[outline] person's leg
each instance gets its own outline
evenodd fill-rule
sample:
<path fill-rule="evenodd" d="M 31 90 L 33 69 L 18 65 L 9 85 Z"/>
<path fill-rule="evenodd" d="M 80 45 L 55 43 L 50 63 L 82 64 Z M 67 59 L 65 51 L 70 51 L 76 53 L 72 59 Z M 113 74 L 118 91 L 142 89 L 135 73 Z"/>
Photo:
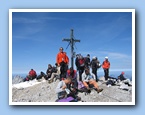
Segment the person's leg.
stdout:
<path fill-rule="evenodd" d="M 65 63 L 63 61 L 61 64 L 60 72 L 61 70 L 60 79 L 60 80 L 64 79 L 65 75 L 66 75 L 65 70 L 66 70 Z"/>
<path fill-rule="evenodd" d="M 80 76 L 80 81 L 82 81 L 82 75 L 84 71 L 84 67 L 81 67 L 80 70 L 80 74 L 79 72 Z"/>
<path fill-rule="evenodd" d="M 83 80 L 83 84 L 88 90 L 89 88 L 88 83 L 84 81 Z"/>
<path fill-rule="evenodd" d="M 76 78 L 74 81 L 73 79 L 73 83 L 75 84 L 73 84 L 75 89 L 79 88 L 78 87 L 78 83 Z"/>
<path fill-rule="evenodd" d="M 64 78 L 66 78 L 67 70 L 68 70 L 68 66 L 65 62 L 64 67 Z"/>
<path fill-rule="evenodd" d="M 99 79 L 98 79 L 97 68 L 96 70 L 96 81 L 97 83 Z"/>
<path fill-rule="evenodd" d="M 104 75 L 106 81 L 107 79 L 107 69 L 104 69 L 104 71 L 105 77 Z"/>
<path fill-rule="evenodd" d="M 106 74 L 107 78 L 108 80 L 109 73 L 109 69 L 107 69 L 107 76 Z"/>
<path fill-rule="evenodd" d="M 94 68 L 94 72 L 96 79 L 96 83 L 98 81 L 97 74 L 97 68 Z"/>
<path fill-rule="evenodd" d="M 42 75 L 38 75 L 36 79 L 38 80 L 42 78 Z"/>
<path fill-rule="evenodd" d="M 89 84 L 93 85 L 96 89 L 99 89 L 99 87 L 96 81 L 95 80 L 91 80 L 90 82 L 89 80 Z"/>
<path fill-rule="evenodd" d="M 81 73 L 81 69 L 79 67 L 79 81 L 82 81 Z"/>
<path fill-rule="evenodd" d="M 98 93 L 104 90 L 102 89 L 100 89 L 97 82 L 95 80 L 91 80 L 90 82 L 89 80 L 89 84 L 92 84 L 95 88 L 95 89 Z"/>
<path fill-rule="evenodd" d="M 92 70 L 92 72 L 96 77 L 95 69 L 94 67 Z"/>
<path fill-rule="evenodd" d="M 61 99 L 65 97 L 66 93 L 65 91 L 61 91 L 63 92 L 59 92 L 58 95 L 58 99 Z"/>

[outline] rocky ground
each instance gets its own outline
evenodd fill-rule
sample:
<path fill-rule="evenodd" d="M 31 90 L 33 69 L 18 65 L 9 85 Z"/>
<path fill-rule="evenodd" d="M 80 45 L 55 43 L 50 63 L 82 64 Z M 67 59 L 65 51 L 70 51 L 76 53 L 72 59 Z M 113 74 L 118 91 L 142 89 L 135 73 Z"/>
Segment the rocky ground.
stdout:
<path fill-rule="evenodd" d="M 46 81 L 42 80 L 45 82 L 41 82 L 40 80 L 40 83 L 30 87 L 24 88 L 20 88 L 18 89 L 13 87 L 12 90 L 12 102 L 55 102 L 55 101 L 57 98 L 57 96 L 55 92 L 55 89 L 59 81 L 57 79 L 57 81 L 50 84 Z M 102 77 L 98 83 L 100 87 L 104 89 L 103 92 L 99 93 L 99 94 L 94 90 L 91 91 L 91 93 L 86 95 L 85 93 L 79 93 L 78 96 L 81 97 L 81 101 L 84 102 L 132 102 L 132 87 L 130 86 L 127 88 L 130 90 L 123 90 L 119 88 L 121 86 L 113 86 L 107 87 Z M 20 82 L 21 80 L 14 78 L 13 81 L 13 83 L 16 83 L 18 80 Z"/>

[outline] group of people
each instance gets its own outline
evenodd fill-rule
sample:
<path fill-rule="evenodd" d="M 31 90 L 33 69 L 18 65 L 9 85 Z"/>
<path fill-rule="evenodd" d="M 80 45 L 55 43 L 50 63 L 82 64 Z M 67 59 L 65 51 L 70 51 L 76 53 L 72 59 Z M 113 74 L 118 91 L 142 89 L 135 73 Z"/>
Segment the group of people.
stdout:
<path fill-rule="evenodd" d="M 101 67 L 104 69 L 104 76 L 105 80 L 108 80 L 109 74 L 110 62 L 108 61 L 108 57 L 105 57 L 105 59 L 101 66 L 100 62 L 96 56 L 94 56 L 91 61 L 89 53 L 86 57 L 84 57 L 80 54 L 77 54 L 75 60 L 76 70 L 72 67 L 69 68 L 69 59 L 66 53 L 67 52 L 64 52 L 62 47 L 60 47 L 59 52 L 56 57 L 56 62 L 55 66 L 53 66 L 50 64 L 48 64 L 48 68 L 46 72 L 46 74 L 43 72 L 39 73 L 41 74 L 37 76 L 36 72 L 32 69 L 30 70 L 29 75 L 23 80 L 26 81 L 31 80 L 36 78 L 38 80 L 42 78 L 43 77 L 50 83 L 54 81 L 54 78 L 58 78 L 60 81 L 56 87 L 56 92 L 58 96 L 58 99 L 61 99 L 65 97 L 70 95 L 74 98 L 78 100 L 79 100 L 79 97 L 77 96 L 78 88 L 78 82 L 82 82 L 82 83 L 89 92 L 90 90 L 90 86 L 94 86 L 93 87 L 98 93 L 103 91 L 103 89 L 99 87 L 98 82 L 97 70 Z M 67 90 L 68 88 L 71 93 L 67 93 Z M 92 70 L 92 72 L 90 72 L 90 67 Z M 119 78 L 123 79 L 122 77 Z"/>
<path fill-rule="evenodd" d="M 81 54 L 77 54 L 76 57 L 75 64 L 77 68 L 77 69 L 79 72 L 79 81 L 82 81 L 82 73 L 84 72 L 85 68 L 92 68 L 92 72 L 95 76 L 96 82 L 98 81 L 97 70 L 102 66 L 102 67 L 104 70 L 104 74 L 105 80 L 107 80 L 109 75 L 110 62 L 108 61 L 108 57 L 105 57 L 105 59 L 103 63 L 102 64 L 102 65 L 100 63 L 97 57 L 95 56 L 91 59 L 93 60 L 90 60 L 90 56 L 89 54 L 85 57 L 84 58 Z"/>

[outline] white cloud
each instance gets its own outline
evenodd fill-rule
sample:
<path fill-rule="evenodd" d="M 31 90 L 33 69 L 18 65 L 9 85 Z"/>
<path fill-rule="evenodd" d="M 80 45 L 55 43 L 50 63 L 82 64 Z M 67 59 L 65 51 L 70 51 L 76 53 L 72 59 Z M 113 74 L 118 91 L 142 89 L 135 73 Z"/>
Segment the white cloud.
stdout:
<path fill-rule="evenodd" d="M 111 52 L 103 51 L 99 53 L 105 54 L 109 57 L 115 59 L 113 58 L 118 59 L 124 59 L 122 58 L 126 59 L 130 59 L 131 57 L 132 56 L 121 53 Z"/>

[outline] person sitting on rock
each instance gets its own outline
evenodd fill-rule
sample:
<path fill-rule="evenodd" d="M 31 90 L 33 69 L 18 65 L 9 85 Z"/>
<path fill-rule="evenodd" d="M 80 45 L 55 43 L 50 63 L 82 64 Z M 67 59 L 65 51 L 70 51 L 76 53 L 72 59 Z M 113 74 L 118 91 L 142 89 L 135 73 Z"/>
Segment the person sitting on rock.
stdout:
<path fill-rule="evenodd" d="M 104 90 L 102 89 L 100 89 L 97 82 L 96 83 L 95 75 L 92 73 L 90 73 L 90 69 L 88 68 L 87 67 L 82 75 L 82 80 L 85 87 L 89 90 L 90 90 L 90 89 L 89 85 L 93 85 L 95 89 L 98 93 Z"/>
<path fill-rule="evenodd" d="M 57 67 L 53 67 L 53 70 L 51 71 L 53 71 L 51 75 L 51 77 L 48 81 L 48 83 L 52 83 L 55 77 L 59 77 L 57 78 L 60 79 L 60 68 L 56 62 L 55 66 Z"/>
<path fill-rule="evenodd" d="M 48 68 L 46 72 L 46 76 L 45 79 L 47 80 L 51 77 L 52 71 L 53 68 L 51 64 L 48 64 Z"/>
<path fill-rule="evenodd" d="M 72 82 L 71 83 L 74 90 L 77 90 L 78 86 L 77 77 L 77 71 L 72 68 L 74 67 L 69 67 L 71 68 L 67 70 L 67 77 L 71 77 L 72 78 Z"/>
<path fill-rule="evenodd" d="M 72 79 L 71 77 L 67 77 L 65 80 L 61 80 L 58 84 L 56 88 L 56 92 L 58 96 L 58 99 L 62 99 L 62 98 L 66 97 L 67 93 L 66 90 L 68 89 L 68 85 L 71 83 Z"/>
<path fill-rule="evenodd" d="M 36 71 L 32 69 L 29 71 L 29 73 L 25 79 L 23 80 L 26 81 L 27 81 L 35 79 L 37 76 Z"/>
<path fill-rule="evenodd" d="M 72 78 L 71 77 L 67 77 L 66 79 L 60 81 L 57 86 L 56 88 L 56 92 L 58 96 L 58 99 L 62 99 L 68 97 L 73 97 L 75 101 L 76 102 L 81 100 L 81 98 L 77 96 L 77 94 L 72 91 L 69 86 L 70 86 L 71 81 L 72 83 Z"/>
<path fill-rule="evenodd" d="M 128 84 L 128 86 L 132 86 L 130 79 L 125 78 L 124 75 L 126 73 L 122 72 L 118 77 L 118 81 L 120 82 L 120 81 L 124 83 Z"/>

